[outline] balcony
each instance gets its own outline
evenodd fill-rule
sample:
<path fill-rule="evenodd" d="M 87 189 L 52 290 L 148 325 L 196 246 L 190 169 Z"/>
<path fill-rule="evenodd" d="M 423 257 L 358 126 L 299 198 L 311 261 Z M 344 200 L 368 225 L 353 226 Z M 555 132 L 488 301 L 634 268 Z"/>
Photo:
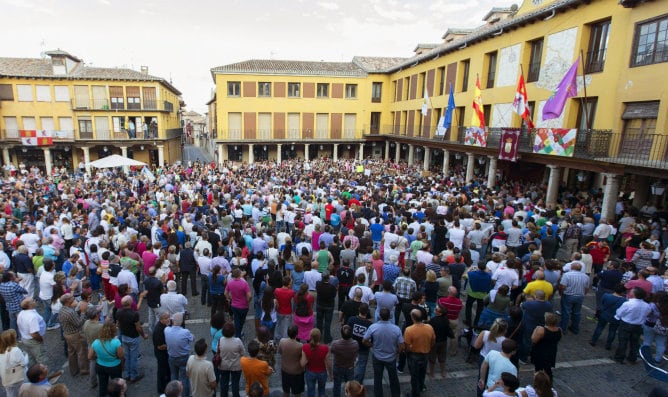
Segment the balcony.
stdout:
<path fill-rule="evenodd" d="M 610 130 L 578 130 L 573 159 L 590 160 L 627 166 L 652 168 L 668 170 L 668 135 L 656 134 L 626 133 L 628 134 L 617 133 Z M 402 132 L 406 130 L 404 125 L 387 125 L 383 127 L 383 132 L 388 135 L 402 138 L 417 139 L 424 142 L 435 142 L 462 146 L 458 148 L 449 148 L 453 150 L 470 151 L 472 146 L 464 145 L 466 127 L 454 127 L 452 132 L 448 133 L 445 137 L 441 136 L 430 138 L 411 137 Z M 520 137 L 518 149 L 519 153 L 533 154 L 533 145 L 535 134 L 534 130 L 528 131 L 524 130 Z M 503 129 L 499 128 L 489 128 L 486 148 L 479 148 L 491 153 L 498 150 Z"/>
<path fill-rule="evenodd" d="M 171 102 L 165 101 L 149 100 L 145 100 L 141 103 L 133 102 L 134 103 L 113 102 L 108 98 L 104 99 L 78 100 L 75 99 L 71 101 L 72 110 L 105 111 L 115 112 L 119 110 L 128 111 L 133 111 L 174 112 L 174 106 Z"/>

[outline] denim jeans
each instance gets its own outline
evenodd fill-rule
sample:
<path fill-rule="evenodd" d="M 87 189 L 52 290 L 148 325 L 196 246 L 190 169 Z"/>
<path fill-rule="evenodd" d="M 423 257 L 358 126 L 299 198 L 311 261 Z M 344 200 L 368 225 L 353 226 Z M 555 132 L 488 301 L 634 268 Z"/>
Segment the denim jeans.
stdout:
<path fill-rule="evenodd" d="M 560 327 L 564 331 L 569 328 L 574 333 L 578 335 L 581 316 L 581 310 L 584 299 L 584 296 L 562 295 L 561 300 L 562 317 Z M 570 321 L 570 328 L 569 325 L 569 319 Z"/>
<path fill-rule="evenodd" d="M 607 349 L 611 347 L 615 337 L 619 324 L 619 320 L 614 319 L 609 322 L 606 320 L 599 318 L 598 322 L 591 339 L 591 343 L 595 344 L 603 332 L 605 326 L 609 324 L 608 334 L 605 346 Z"/>
<path fill-rule="evenodd" d="M 277 322 L 274 334 L 274 341 L 280 341 L 280 339 L 287 337 L 287 329 L 292 321 L 292 314 L 287 314 L 285 315 L 281 314 L 277 314 Z"/>
<path fill-rule="evenodd" d="M 54 325 L 54 322 L 52 321 L 51 300 L 40 299 L 43 305 L 44 309 L 42 318 L 47 322 L 47 327 L 50 327 Z"/>
<path fill-rule="evenodd" d="M 623 361 L 625 357 L 630 362 L 636 362 L 638 354 L 640 337 L 643 333 L 643 329 L 641 325 L 634 325 L 621 321 L 618 330 L 618 346 L 615 352 L 614 358 L 618 361 Z M 628 349 L 628 356 L 627 353 L 627 347 Z"/>
<path fill-rule="evenodd" d="M 9 325 L 11 329 L 13 329 L 17 332 L 17 336 L 20 335 L 18 330 L 17 319 L 19 312 L 13 312 L 15 313 L 9 312 Z"/>
<path fill-rule="evenodd" d="M 138 355 L 139 341 L 140 337 L 132 338 L 121 334 L 121 340 L 123 348 L 124 349 L 126 358 L 125 371 L 127 373 L 127 377 L 133 380 L 139 375 L 138 370 Z"/>
<path fill-rule="evenodd" d="M 335 364 L 333 367 L 333 387 L 332 389 L 333 393 L 333 397 L 341 397 L 341 384 L 354 379 L 355 368 L 349 368 L 337 367 Z"/>
<path fill-rule="evenodd" d="M 97 364 L 96 370 L 98 377 L 98 387 L 99 397 L 104 397 L 108 395 L 107 389 L 109 380 L 112 379 L 118 378 L 122 376 L 122 370 L 120 364 L 114 367 L 108 367 Z"/>
<path fill-rule="evenodd" d="M 177 357 L 169 357 L 169 363 L 171 376 L 171 380 L 178 380 L 182 382 L 183 387 L 183 391 L 182 396 L 190 396 L 190 386 L 189 379 L 186 374 L 186 366 L 189 356 L 185 356 Z"/>
<path fill-rule="evenodd" d="M 316 389 L 316 384 L 317 382 L 318 397 L 325 397 L 325 389 L 326 383 L 328 376 L 326 370 L 325 372 L 317 373 L 306 370 L 305 373 L 305 379 L 307 387 L 307 397 L 315 397 Z"/>
<path fill-rule="evenodd" d="M 201 286 L 200 294 L 201 300 L 201 304 L 203 305 L 208 304 L 210 303 L 209 282 L 208 276 L 207 276 L 200 274 Z"/>
<path fill-rule="evenodd" d="M 228 397 L 229 384 L 231 379 L 231 383 L 232 395 L 234 397 L 239 397 L 240 395 L 239 390 L 241 371 L 236 371 L 223 370 L 221 373 L 221 378 L 220 382 L 221 388 L 221 397 Z"/>
<path fill-rule="evenodd" d="M 655 356 L 655 360 L 657 363 L 661 363 L 663 355 L 666 349 L 666 342 L 667 336 L 658 334 L 654 331 L 653 327 L 650 327 L 646 325 L 643 325 L 643 346 L 651 346 L 654 341 L 656 345 Z"/>
<path fill-rule="evenodd" d="M 484 308 L 484 300 L 467 296 L 465 307 L 465 324 L 470 327 L 474 327 L 478 322 L 480 318 L 482 312 Z M 474 303 L 478 303 L 477 304 L 475 319 L 471 322 L 473 306 Z"/>
<path fill-rule="evenodd" d="M 383 374 L 384 370 L 387 370 L 390 384 L 391 397 L 400 397 L 400 385 L 399 383 L 396 365 L 396 360 L 384 361 L 379 360 L 374 356 L 372 356 L 372 360 L 374 373 L 374 397 L 383 397 Z"/>
<path fill-rule="evenodd" d="M 232 311 L 234 320 L 235 332 L 235 337 L 240 338 L 242 333 L 248 311 L 248 309 L 243 309 L 232 307 Z"/>
<path fill-rule="evenodd" d="M 152 335 L 154 327 L 157 323 L 159 317 L 160 311 L 160 307 L 152 308 L 149 305 L 148 310 L 148 325 L 149 331 Z"/>
<path fill-rule="evenodd" d="M 331 331 L 331 325 L 333 314 L 333 308 L 329 308 L 325 307 L 317 306 L 316 328 L 323 330 L 323 339 L 325 344 L 330 344 L 332 340 Z"/>
<path fill-rule="evenodd" d="M 411 377 L 411 397 L 419 397 L 422 389 L 425 385 L 426 369 L 427 368 L 428 354 L 416 353 L 407 353 L 408 365 Z"/>
<path fill-rule="evenodd" d="M 358 357 L 355 372 L 355 380 L 361 384 L 363 384 L 365 374 L 369 355 L 369 350 L 367 349 L 365 350 L 360 350 L 358 353 Z"/>

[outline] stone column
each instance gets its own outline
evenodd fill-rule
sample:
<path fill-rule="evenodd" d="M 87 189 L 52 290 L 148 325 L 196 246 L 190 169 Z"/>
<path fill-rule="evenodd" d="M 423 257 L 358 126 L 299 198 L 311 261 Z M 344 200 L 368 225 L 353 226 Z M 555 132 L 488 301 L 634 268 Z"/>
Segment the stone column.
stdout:
<path fill-rule="evenodd" d="M 6 148 L 6 147 L 2 149 L 3 163 L 3 165 L 7 166 L 11 161 L 10 158 L 9 148 Z"/>
<path fill-rule="evenodd" d="M 548 183 L 546 199 L 546 206 L 553 209 L 556 208 L 558 196 L 559 187 L 560 183 L 560 168 L 555 165 L 548 165 L 550 172 Z"/>
<path fill-rule="evenodd" d="M 429 148 L 424 148 L 423 168 L 424 171 L 428 171 L 429 169 L 430 161 L 431 149 Z"/>
<path fill-rule="evenodd" d="M 615 220 L 615 208 L 619 193 L 620 179 L 620 175 L 611 173 L 604 173 L 602 174 L 606 179 L 606 183 L 603 190 L 604 195 L 603 198 L 601 213 L 601 218 L 607 219 L 609 223 L 613 223 Z"/>
<path fill-rule="evenodd" d="M 338 160 L 338 148 L 339 144 L 333 144 L 333 160 L 336 161 Z"/>
<path fill-rule="evenodd" d="M 121 155 L 124 157 L 127 157 L 127 146 L 122 146 L 120 147 L 121 151 Z M 125 174 L 128 174 L 129 172 L 129 167 L 127 166 L 123 166 L 123 170 Z"/>
<path fill-rule="evenodd" d="M 385 149 L 384 160 L 387 161 L 389 160 L 390 152 L 390 143 L 391 142 L 387 141 L 385 143 Z"/>
<path fill-rule="evenodd" d="M 83 152 L 84 156 L 84 161 L 86 173 L 90 175 L 91 168 L 90 165 L 90 148 L 86 146 L 85 146 L 81 148 Z"/>
<path fill-rule="evenodd" d="M 360 161 L 364 160 L 364 144 L 362 143 L 359 144 L 358 154 L 358 158 Z"/>
<path fill-rule="evenodd" d="M 414 145 L 412 144 L 408 144 L 408 159 L 407 161 L 409 166 L 413 164 L 414 160 Z"/>
<path fill-rule="evenodd" d="M 45 165 L 46 171 L 46 175 L 49 176 L 52 174 L 52 163 L 51 152 L 50 148 L 43 148 Z"/>
<path fill-rule="evenodd" d="M 493 156 L 488 156 L 488 174 L 487 187 L 491 189 L 495 186 L 496 180 L 497 161 L 497 157 Z"/>
<path fill-rule="evenodd" d="M 218 148 L 218 165 L 222 167 L 224 163 L 224 159 L 227 157 L 224 155 L 226 151 L 226 145 L 221 143 L 220 142 L 217 146 Z"/>
<path fill-rule="evenodd" d="M 164 166 L 165 162 L 164 153 L 164 145 L 159 145 L 157 146 L 158 150 L 158 166 L 160 167 Z"/>
<path fill-rule="evenodd" d="M 401 144 L 397 143 L 395 145 L 395 163 L 399 163 L 400 159 L 400 145 Z"/>
<path fill-rule="evenodd" d="M 445 149 L 443 149 L 443 162 L 442 171 L 444 175 L 445 178 L 447 178 L 449 173 L 449 163 L 450 155 L 449 150 Z"/>
<path fill-rule="evenodd" d="M 277 164 L 279 164 L 280 165 L 282 161 L 282 144 L 277 144 Z"/>
<path fill-rule="evenodd" d="M 470 183 L 473 179 L 474 175 L 475 159 L 475 155 L 472 153 L 466 153 L 467 157 L 466 179 L 466 184 Z"/>
<path fill-rule="evenodd" d="M 248 147 L 248 162 L 249 164 L 253 164 L 254 162 L 254 153 L 253 148 L 254 150 L 254 144 L 249 144 Z"/>
<path fill-rule="evenodd" d="M 305 144 L 304 147 L 304 158 L 305 160 L 309 160 L 309 144 Z"/>

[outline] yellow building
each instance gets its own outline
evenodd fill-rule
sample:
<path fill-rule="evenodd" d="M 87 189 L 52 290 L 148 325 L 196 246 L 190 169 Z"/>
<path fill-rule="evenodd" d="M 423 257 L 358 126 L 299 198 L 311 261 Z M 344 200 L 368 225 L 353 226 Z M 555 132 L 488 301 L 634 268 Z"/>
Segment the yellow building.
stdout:
<path fill-rule="evenodd" d="M 287 157 L 342 156 L 361 158 L 371 156 L 423 164 L 426 169 L 436 167 L 446 172 L 455 166 L 466 170 L 467 181 L 476 174 L 488 176 L 488 185 L 494 186 L 499 176 L 548 182 L 547 205 L 555 205 L 559 186 L 604 188 L 604 216 L 612 215 L 618 191 L 634 192 L 634 204 L 641 205 L 652 197 L 663 198 L 662 180 L 668 165 L 668 15 L 664 0 L 525 0 L 520 7 L 494 8 L 484 18 L 484 25 L 474 28 L 450 28 L 438 44 L 417 44 L 413 58 L 355 58 L 348 63 L 252 60 L 210 69 L 216 85 L 215 106 L 219 160 L 283 159 Z M 534 153 L 536 131 L 523 129 L 519 144 L 520 162 L 497 161 L 502 128 L 522 128 L 522 119 L 512 111 L 519 75 L 524 75 L 532 117 L 537 128 L 577 129 L 571 156 L 557 156 Z M 577 96 L 567 99 L 562 113 L 551 120 L 542 120 L 543 106 L 579 55 Z M 471 125 L 475 80 L 480 81 L 487 136 L 486 147 L 466 145 L 464 130 Z M 444 134 L 437 134 L 437 123 L 446 110 L 451 85 L 456 105 L 451 124 Z"/>
<path fill-rule="evenodd" d="M 179 117 L 181 92 L 164 79 L 149 75 L 146 66 L 140 72 L 122 68 L 106 68 L 86 66 L 82 60 L 62 50 L 45 52 L 45 58 L 0 58 L 0 126 L 4 164 L 21 162 L 28 167 L 36 165 L 50 173 L 54 166 L 71 168 L 114 153 L 130 157 L 151 164 L 173 163 L 181 158 L 181 127 Z M 22 144 L 21 131 L 37 131 L 53 138 L 53 145 L 31 146 Z"/>

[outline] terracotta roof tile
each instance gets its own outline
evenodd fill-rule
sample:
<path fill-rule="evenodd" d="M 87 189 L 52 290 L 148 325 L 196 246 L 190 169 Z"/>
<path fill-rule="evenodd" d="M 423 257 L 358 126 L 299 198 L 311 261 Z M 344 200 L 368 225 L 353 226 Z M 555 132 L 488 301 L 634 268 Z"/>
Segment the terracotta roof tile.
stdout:
<path fill-rule="evenodd" d="M 254 59 L 216 67 L 211 69 L 212 74 L 222 73 L 259 74 L 276 74 L 299 75 L 333 76 L 354 77 L 366 77 L 366 72 L 356 65 L 351 62 L 324 62 L 302 61 L 278 60 Z"/>

